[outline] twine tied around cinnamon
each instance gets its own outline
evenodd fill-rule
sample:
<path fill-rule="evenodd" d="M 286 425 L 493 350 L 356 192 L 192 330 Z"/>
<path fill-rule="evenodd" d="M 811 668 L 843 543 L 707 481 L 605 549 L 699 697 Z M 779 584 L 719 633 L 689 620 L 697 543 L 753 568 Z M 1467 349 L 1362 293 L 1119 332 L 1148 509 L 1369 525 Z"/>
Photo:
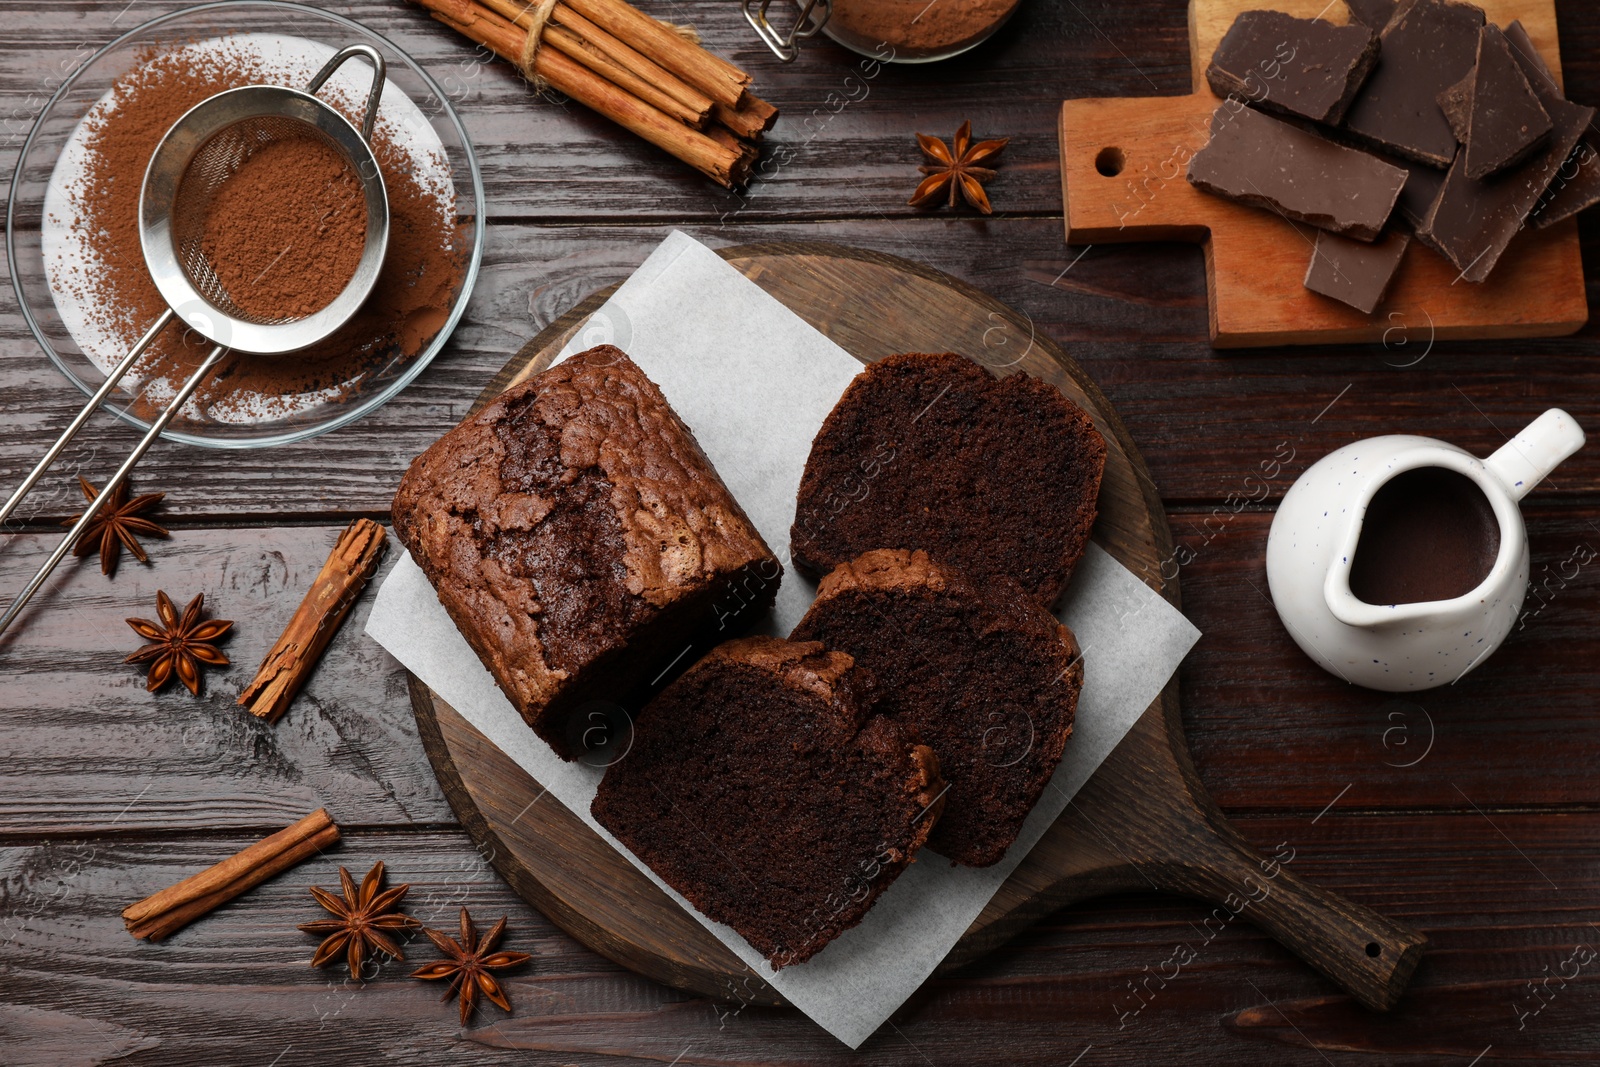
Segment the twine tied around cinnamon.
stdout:
<path fill-rule="evenodd" d="M 538 51 L 542 43 L 544 29 L 556 6 L 558 0 L 538 0 L 538 3 L 528 10 L 527 14 L 530 21 L 526 28 L 526 37 L 521 53 L 516 60 L 517 64 L 534 89 L 541 92 L 549 87 L 548 81 L 537 73 L 535 63 Z"/>
<path fill-rule="evenodd" d="M 516 62 L 525 77 L 536 91 L 543 91 L 549 87 L 548 80 L 536 72 L 536 59 L 543 42 L 543 32 L 552 15 L 559 0 L 538 0 L 525 11 L 527 22 L 518 24 L 525 25 L 527 36 Z M 693 26 L 657 20 L 664 26 L 689 43 L 699 45 L 702 37 Z"/>
<path fill-rule="evenodd" d="M 439 21 L 512 63 L 534 88 L 555 90 L 594 110 L 687 163 L 728 188 L 746 183 L 760 154 L 760 137 L 777 119 L 778 109 L 748 91 L 751 75 L 698 46 L 694 29 L 659 21 L 622 0 L 416 0 Z"/>

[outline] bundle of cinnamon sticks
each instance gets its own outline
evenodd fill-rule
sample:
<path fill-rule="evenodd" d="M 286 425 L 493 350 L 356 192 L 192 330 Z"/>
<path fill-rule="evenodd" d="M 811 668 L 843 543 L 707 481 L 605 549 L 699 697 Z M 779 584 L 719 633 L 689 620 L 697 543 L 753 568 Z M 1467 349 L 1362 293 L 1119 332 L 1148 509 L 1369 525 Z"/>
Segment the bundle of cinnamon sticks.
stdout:
<path fill-rule="evenodd" d="M 744 184 L 759 154 L 759 138 L 776 120 L 778 109 L 749 92 L 750 75 L 694 43 L 676 27 L 658 21 L 621 0 L 415 0 L 440 21 L 515 64 L 537 84 L 544 83 L 609 118 L 727 187 Z"/>

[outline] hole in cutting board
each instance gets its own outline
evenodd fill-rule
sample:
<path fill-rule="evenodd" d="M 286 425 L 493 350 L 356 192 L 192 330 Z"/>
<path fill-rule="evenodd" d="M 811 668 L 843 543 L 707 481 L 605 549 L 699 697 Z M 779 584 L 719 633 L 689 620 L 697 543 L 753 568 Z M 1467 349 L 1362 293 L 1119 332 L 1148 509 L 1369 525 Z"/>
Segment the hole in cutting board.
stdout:
<path fill-rule="evenodd" d="M 1368 956 L 1372 958 L 1377 958 L 1381 953 L 1381 948 L 1379 944 L 1375 942 L 1367 943 L 1365 951 Z"/>
<path fill-rule="evenodd" d="M 1125 156 L 1122 150 L 1116 147 L 1105 147 L 1097 155 L 1095 161 L 1096 170 L 1102 175 L 1108 177 L 1116 177 L 1122 172 L 1126 164 Z"/>

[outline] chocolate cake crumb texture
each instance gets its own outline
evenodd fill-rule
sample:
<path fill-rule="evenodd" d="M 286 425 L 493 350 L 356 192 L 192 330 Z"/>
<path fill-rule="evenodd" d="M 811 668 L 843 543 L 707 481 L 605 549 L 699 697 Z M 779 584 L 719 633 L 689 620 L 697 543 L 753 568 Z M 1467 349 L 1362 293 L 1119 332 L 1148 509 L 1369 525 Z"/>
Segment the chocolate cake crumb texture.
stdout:
<path fill-rule="evenodd" d="M 872 364 L 852 381 L 814 440 L 801 483 L 791 538 L 792 561 L 803 574 L 819 579 L 841 563 L 877 548 L 921 549 L 978 579 L 1010 577 L 1048 606 L 1057 602 L 1086 546 L 1095 518 L 1107 447 L 1090 417 L 1052 386 L 1020 372 L 999 379 L 962 355 L 948 354 L 898 354 Z"/>
<path fill-rule="evenodd" d="M 910 862 L 940 815 L 943 789 L 937 761 L 927 748 L 914 745 L 894 721 L 872 713 L 875 685 L 848 655 L 812 644 L 755 636 L 720 645 L 660 694 L 639 714 L 628 754 L 608 767 L 592 805 L 594 818 L 702 913 L 733 928 L 777 967 L 804 962 L 860 920 Z"/>
<path fill-rule="evenodd" d="M 931 747 L 949 784 L 945 808 L 928 847 L 959 864 L 982 867 L 1001 860 L 1057 768 L 1071 731 L 1083 676 L 1082 659 L 1073 634 L 1012 580 L 1003 577 L 974 582 L 921 552 L 878 549 L 841 566 L 822 581 L 816 601 L 791 636 L 845 652 L 873 674 L 880 686 L 879 708 L 914 740 Z"/>

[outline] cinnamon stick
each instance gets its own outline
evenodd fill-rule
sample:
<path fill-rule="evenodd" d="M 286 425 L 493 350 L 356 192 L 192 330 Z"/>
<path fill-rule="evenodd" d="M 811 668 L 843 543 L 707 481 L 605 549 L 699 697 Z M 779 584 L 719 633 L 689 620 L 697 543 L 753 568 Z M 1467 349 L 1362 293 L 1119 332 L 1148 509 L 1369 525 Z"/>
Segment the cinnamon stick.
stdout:
<path fill-rule="evenodd" d="M 742 101 L 750 76 L 687 40 L 676 31 L 621 0 L 563 0 L 566 5 L 614 36 L 628 43 L 719 103 L 736 108 Z"/>
<path fill-rule="evenodd" d="M 601 76 L 672 117 L 697 129 L 703 129 L 709 120 L 711 108 L 709 102 L 704 111 L 696 112 L 680 101 L 644 81 L 632 72 L 619 65 L 584 39 L 558 25 L 548 25 L 543 32 L 544 44 L 556 48 Z"/>
<path fill-rule="evenodd" d="M 542 38 L 546 43 L 555 44 L 571 56 L 669 114 L 676 114 L 678 110 L 651 98 L 656 93 L 664 94 L 694 112 L 696 128 L 704 128 L 713 99 L 689 85 L 639 50 L 603 29 L 562 2 L 553 7 Z M 484 7 L 527 31 L 534 27 L 533 3 L 528 0 L 478 0 Z M 590 52 L 598 52 L 630 75 L 627 79 L 614 77 L 611 70 L 587 61 L 585 55 L 573 51 L 574 38 L 580 39 Z M 569 34 L 564 41 L 551 34 L 551 23 L 567 30 Z M 635 82 L 649 85 L 654 93 L 641 93 L 635 87 Z"/>
<path fill-rule="evenodd" d="M 707 135 L 725 147 L 739 153 L 743 165 L 747 170 L 759 159 L 760 149 L 758 145 L 741 139 L 726 127 L 712 123 L 705 131 Z"/>
<path fill-rule="evenodd" d="M 743 184 L 748 170 L 740 165 L 740 156 L 710 138 L 630 95 L 576 63 L 557 50 L 541 49 L 536 60 L 536 73 L 572 98 L 606 115 L 632 132 L 681 159 L 724 186 Z"/>
<path fill-rule="evenodd" d="M 558 24 L 567 27 L 622 66 L 696 112 L 709 112 L 713 102 L 711 98 L 688 84 L 644 54 L 605 31 L 564 4 L 558 2 L 553 12 L 553 20 Z M 516 2 L 516 0 L 500 0 L 500 2 Z"/>
<path fill-rule="evenodd" d="M 553 48 L 539 48 L 532 73 L 570 97 L 600 113 L 701 171 L 725 187 L 742 183 L 749 172 L 740 155 L 632 95 Z M 527 35 L 512 22 L 467 0 L 416 0 L 438 20 L 516 64 L 520 59 Z"/>
<path fill-rule="evenodd" d="M 376 568 L 385 550 L 387 538 L 383 526 L 369 519 L 357 519 L 342 532 L 328 558 L 295 613 L 262 662 L 254 679 L 241 693 L 236 703 L 270 723 L 276 723 L 298 693 Z"/>
<path fill-rule="evenodd" d="M 127 929 L 135 938 L 157 941 L 279 873 L 327 849 L 339 840 L 339 829 L 325 809 L 320 808 L 303 819 L 220 862 L 128 907 L 122 914 Z"/>
<path fill-rule="evenodd" d="M 510 21 L 474 4 L 471 0 L 416 0 L 423 7 L 428 9 L 434 18 L 515 64 L 519 63 L 520 51 L 526 36 Z"/>
<path fill-rule="evenodd" d="M 714 104 L 711 114 L 714 120 L 726 126 L 739 136 L 746 138 L 756 137 L 772 127 L 778 115 L 778 109 L 773 105 L 747 92 L 743 103 L 737 108 L 732 108 L 720 103 Z"/>

